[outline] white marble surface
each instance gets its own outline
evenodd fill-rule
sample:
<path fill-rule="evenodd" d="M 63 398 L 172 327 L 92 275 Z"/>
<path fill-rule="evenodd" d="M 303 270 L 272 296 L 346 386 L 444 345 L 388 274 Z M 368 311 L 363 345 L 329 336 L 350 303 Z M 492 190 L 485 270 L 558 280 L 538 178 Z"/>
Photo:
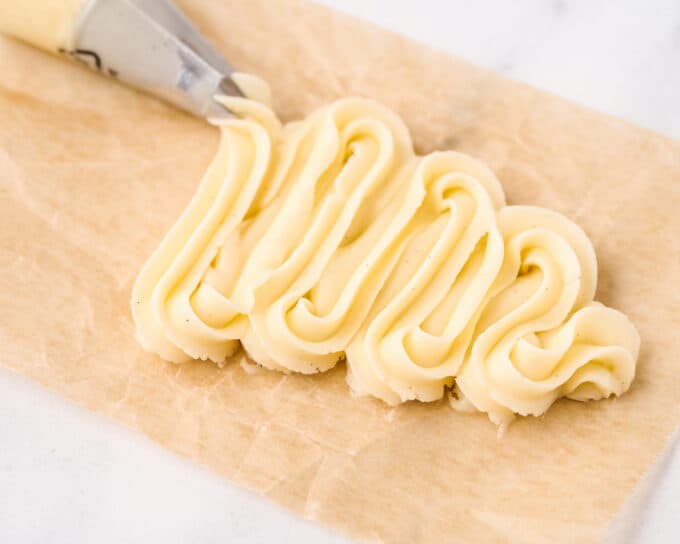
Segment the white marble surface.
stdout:
<path fill-rule="evenodd" d="M 474 0 L 426 0 L 410 1 L 362 0 L 320 0 L 328 4 L 499 72 L 510 78 L 522 81 L 680 140 L 680 2 L 676 0 Z"/>
<path fill-rule="evenodd" d="M 0 369 L 0 543 L 38 543 L 217 542 L 346 542 L 340 537 L 295 518 L 271 504 L 160 448 L 143 436 L 76 407 L 20 377 Z M 680 4 L 677 0 L 623 1 L 557 0 L 553 1 L 505 0 L 421 0 L 417 1 L 323 0 L 327 3 L 528 83 L 676 138 L 680 138 Z M 618 521 L 612 542 L 666 543 L 680 540 L 680 453 L 670 451 L 652 483 L 635 496 L 635 511 L 645 512 L 641 519 L 628 513 Z"/>

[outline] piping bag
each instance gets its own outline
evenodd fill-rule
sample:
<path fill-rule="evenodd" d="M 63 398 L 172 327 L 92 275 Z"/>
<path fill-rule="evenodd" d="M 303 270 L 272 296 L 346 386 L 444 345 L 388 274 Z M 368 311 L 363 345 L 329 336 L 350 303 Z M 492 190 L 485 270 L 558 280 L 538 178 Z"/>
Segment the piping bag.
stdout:
<path fill-rule="evenodd" d="M 164 100 L 188 112 L 204 118 L 224 118 L 230 115 L 229 111 L 214 98 L 218 95 L 243 96 L 243 92 L 231 77 L 235 70 L 170 0 L 20 0 L 0 0 L 0 32 L 13 36 L 42 49 L 72 58 L 106 75 Z"/>

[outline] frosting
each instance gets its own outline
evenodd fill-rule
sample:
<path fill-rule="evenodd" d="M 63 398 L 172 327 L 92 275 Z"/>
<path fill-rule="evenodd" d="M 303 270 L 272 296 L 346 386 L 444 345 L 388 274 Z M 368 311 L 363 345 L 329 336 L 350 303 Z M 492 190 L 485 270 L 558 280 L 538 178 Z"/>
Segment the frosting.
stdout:
<path fill-rule="evenodd" d="M 621 313 L 593 301 L 597 276 L 596 258 L 591 243 L 581 229 L 561 215 L 546 209 L 526 206 L 509 206 L 499 212 L 498 222 L 505 244 L 504 262 L 479 320 L 467 362 L 456 379 L 458 393 L 498 423 L 507 422 L 513 414 L 540 415 L 559 397 L 564 396 L 577 400 L 598 399 L 621 394 L 628 389 L 634 376 L 639 347 L 639 337 L 632 323 Z"/>
<path fill-rule="evenodd" d="M 327 370 L 346 357 L 349 384 L 356 393 L 373 395 L 391 404 L 413 399 L 434 401 L 455 385 L 454 407 L 473 406 L 501 424 L 515 413 L 540 415 L 561 395 L 584 401 L 624 393 L 633 379 L 639 344 L 637 332 L 624 315 L 593 301 L 597 271 L 593 249 L 584 232 L 561 215 L 540 208 L 505 205 L 502 187 L 487 166 L 459 152 L 438 152 L 422 157 L 415 155 L 407 128 L 392 111 L 371 100 L 352 98 L 336 101 L 300 121 L 282 125 L 272 111 L 267 85 L 253 77 L 235 73 L 234 79 L 247 97 L 218 98 L 236 117 L 211 121 L 222 131 L 219 147 L 190 204 L 140 272 L 132 294 L 132 309 L 140 344 L 170 361 L 181 362 L 200 358 L 222 363 L 241 343 L 254 360 L 266 367 L 286 372 L 314 373 Z"/>
<path fill-rule="evenodd" d="M 440 399 L 445 385 L 450 385 L 463 362 L 479 313 L 503 261 L 503 242 L 495 220 L 496 211 L 505 203 L 502 190 L 494 175 L 482 164 L 462 154 L 446 152 L 429 155 L 421 160 L 412 178 L 421 189 L 422 200 L 412 202 L 418 206 L 407 228 L 408 242 L 394 271 L 388 279 L 370 317 L 365 322 L 347 349 L 349 381 L 354 391 L 373 395 L 391 403 L 414 399 L 426 401 Z"/>
<path fill-rule="evenodd" d="M 43 49 L 54 52 L 62 49 L 72 49 L 80 15 L 86 5 L 87 0 L 22 0 L 18 2 L 7 0 L 0 2 L 0 32 L 19 38 Z"/>

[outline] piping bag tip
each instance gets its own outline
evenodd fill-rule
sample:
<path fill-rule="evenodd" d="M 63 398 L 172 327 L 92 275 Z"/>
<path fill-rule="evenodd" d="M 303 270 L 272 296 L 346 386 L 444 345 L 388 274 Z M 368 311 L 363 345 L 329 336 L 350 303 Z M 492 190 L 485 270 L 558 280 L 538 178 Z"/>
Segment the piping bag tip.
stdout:
<path fill-rule="evenodd" d="M 233 116 L 226 108 L 214 100 L 214 95 L 244 96 L 241 88 L 231 77 L 235 70 L 179 9 L 171 0 L 121 0 L 114 2 L 103 0 L 90 0 L 77 27 L 74 43 L 76 50 L 92 52 L 98 60 L 95 68 L 105 74 L 115 74 L 116 78 L 134 87 L 163 99 L 191 113 L 203 118 Z"/>

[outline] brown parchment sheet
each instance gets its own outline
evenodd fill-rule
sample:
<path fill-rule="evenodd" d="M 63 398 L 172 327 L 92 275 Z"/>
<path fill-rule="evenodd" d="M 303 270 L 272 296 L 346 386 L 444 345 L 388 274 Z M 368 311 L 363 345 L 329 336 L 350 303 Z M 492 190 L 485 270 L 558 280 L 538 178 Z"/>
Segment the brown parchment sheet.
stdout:
<path fill-rule="evenodd" d="M 189 200 L 217 145 L 218 131 L 199 120 L 66 61 L 2 38 L 0 47 L 0 363 L 89 408 L 143 432 L 161 444 L 302 515 L 365 541 L 396 543 L 427 542 L 596 542 L 680 420 L 680 143 L 580 107 L 319 6 L 295 0 L 185 0 L 178 3 L 241 71 L 257 73 L 271 82 L 278 112 L 285 121 L 298 118 L 337 97 L 362 94 L 382 101 L 404 116 L 420 152 L 453 148 L 485 160 L 501 178 L 510 202 L 553 207 L 582 225 L 593 240 L 600 261 L 598 299 L 629 314 L 643 337 L 638 375 L 630 392 L 619 399 L 585 404 L 561 400 L 543 417 L 517 420 L 500 441 L 486 416 L 454 413 L 445 402 L 388 407 L 375 400 L 352 398 L 344 381 L 344 365 L 319 377 L 286 376 L 270 371 L 245 372 L 239 354 L 222 369 L 206 362 L 175 366 L 143 352 L 134 340 L 128 297 L 137 271 Z"/>

